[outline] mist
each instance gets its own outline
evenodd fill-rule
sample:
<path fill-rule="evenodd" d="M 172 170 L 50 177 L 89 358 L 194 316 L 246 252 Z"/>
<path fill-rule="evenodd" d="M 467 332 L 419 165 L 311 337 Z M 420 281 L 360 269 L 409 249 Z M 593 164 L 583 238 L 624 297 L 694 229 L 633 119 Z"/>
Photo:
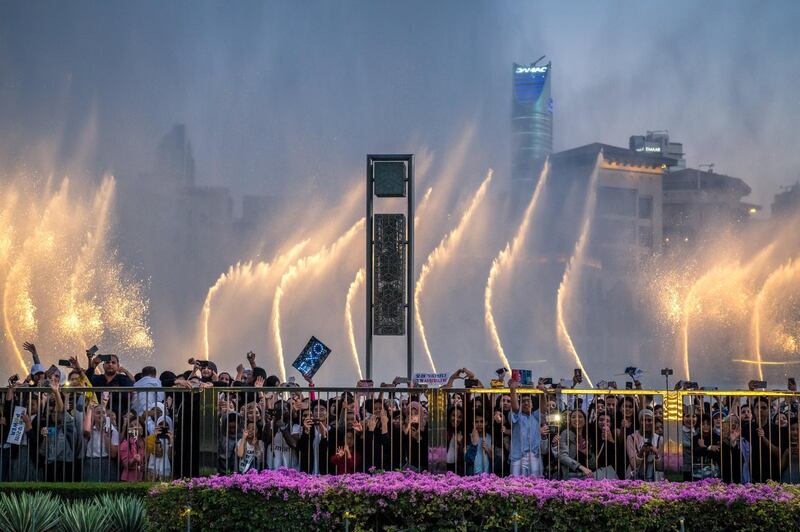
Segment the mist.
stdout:
<path fill-rule="evenodd" d="M 796 126 L 800 121 L 800 60 L 796 30 L 800 7 L 796 2 L 603 2 L 421 2 L 189 2 L 6 2 L 0 5 L 0 164 L 7 183 L 28 175 L 64 178 L 98 188 L 108 174 L 116 177 L 115 223 L 109 241 L 130 274 L 140 280 L 149 302 L 155 359 L 172 365 L 203 350 L 199 322 L 209 288 L 237 262 L 271 263 L 305 238 L 311 241 L 295 260 L 315 254 L 335 241 L 362 216 L 365 153 L 416 153 L 418 201 L 431 186 L 430 204 L 419 222 L 417 268 L 457 222 L 489 170 L 494 172 L 492 193 L 509 181 L 511 63 L 551 59 L 556 151 L 597 141 L 625 147 L 629 136 L 663 128 L 685 148 L 688 166 L 714 162 L 716 172 L 743 178 L 754 190 L 747 200 L 768 208 L 774 194 L 799 178 L 800 154 L 794 147 Z M 496 214 L 499 207 L 491 194 L 470 223 L 459 256 L 477 258 L 431 272 L 432 291 L 422 303 L 431 344 L 445 370 L 462 366 L 462 358 L 487 369 L 500 364 L 483 329 L 484 286 L 494 257 L 513 236 L 518 226 L 505 226 Z M 153 178 L 158 143 L 177 124 L 185 124 L 198 186 L 227 188 L 234 221 L 243 215 L 242 197 L 253 194 L 273 198 L 276 205 L 245 238 L 216 228 L 182 249 L 158 232 L 176 220 L 170 201 L 150 202 L 152 195 L 168 198 L 171 186 Z M 315 333 L 334 344 L 338 367 L 321 376 L 339 379 L 354 372 L 343 314 L 347 292 L 363 259 L 363 229 L 329 270 L 288 286 L 283 315 L 287 360 Z M 275 365 L 271 319 L 275 290 L 289 266 L 281 266 L 253 285 L 265 290 L 241 304 L 242 298 L 219 291 L 219 305 L 211 319 L 213 357 L 231 370 L 249 347 Z M 518 354 L 533 339 L 519 332 L 525 325 L 508 326 L 519 303 L 495 303 L 505 338 Z M 363 347 L 363 286 L 354 306 L 357 347 Z M 387 355 L 386 373 L 402 373 L 402 360 Z M 150 196 L 140 196 L 137 187 L 150 174 Z M 553 329 L 550 303 L 539 328 Z M 574 227 L 562 247 L 574 249 L 577 231 Z M 417 346 L 417 366 L 427 369 L 422 348 Z M 302 303 L 326 295 L 323 308 Z M 235 327 L 213 321 L 229 314 Z M 506 298 L 518 298 L 505 278 Z M 555 340 L 549 339 L 541 350 L 553 353 Z"/>

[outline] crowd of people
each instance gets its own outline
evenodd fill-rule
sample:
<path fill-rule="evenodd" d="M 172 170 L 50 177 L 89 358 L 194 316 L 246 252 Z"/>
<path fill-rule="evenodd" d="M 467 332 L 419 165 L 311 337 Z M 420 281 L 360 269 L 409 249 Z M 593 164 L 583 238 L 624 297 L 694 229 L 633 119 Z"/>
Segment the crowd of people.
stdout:
<path fill-rule="evenodd" d="M 77 356 L 45 369 L 34 344 L 22 346 L 34 357 L 29 376 L 10 378 L 0 414 L 0 481 L 140 481 L 285 468 L 321 475 L 410 468 L 421 471 L 527 476 L 555 479 L 579 478 L 661 480 L 667 471 L 682 472 L 684 481 L 718 477 L 726 482 L 740 483 L 768 481 L 800 482 L 800 446 L 797 396 L 768 396 L 756 392 L 745 396 L 687 394 L 681 411 L 667 413 L 660 394 L 652 395 L 635 389 L 601 394 L 579 389 L 583 378 L 577 370 L 572 381 L 552 387 L 546 378 L 523 386 L 516 375 L 500 371 L 489 390 L 468 368 L 457 369 L 441 389 L 409 388 L 402 378 L 374 387 L 372 381 L 362 381 L 347 391 L 316 388 L 310 378 L 304 387 L 281 381 L 258 366 L 252 351 L 234 373 L 220 372 L 214 362 L 190 359 L 188 369 L 178 373 L 147 366 L 132 375 L 115 355 L 98 355 L 95 348 L 88 350 L 84 364 Z M 668 441 L 675 441 L 678 450 L 667 454 Z M 669 434 L 669 426 L 679 426 L 678 434 Z"/>

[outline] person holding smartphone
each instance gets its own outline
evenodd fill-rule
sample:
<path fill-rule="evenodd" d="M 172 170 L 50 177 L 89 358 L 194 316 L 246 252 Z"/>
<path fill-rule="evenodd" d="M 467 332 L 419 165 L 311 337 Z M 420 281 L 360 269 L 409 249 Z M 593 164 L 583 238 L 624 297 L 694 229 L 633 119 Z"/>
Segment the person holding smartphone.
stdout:
<path fill-rule="evenodd" d="M 626 475 L 628 479 L 654 481 L 663 478 L 663 452 L 664 439 L 655 433 L 654 416 L 652 410 L 642 409 L 638 416 L 639 424 L 634 432 L 626 438 L 626 450 L 628 461 L 628 470 Z"/>
<path fill-rule="evenodd" d="M 541 447 L 540 418 L 538 406 L 534 407 L 533 397 L 529 394 L 525 394 L 520 397 L 516 389 L 520 386 L 518 381 L 513 380 L 509 382 L 511 405 L 511 410 L 508 416 L 512 426 L 511 435 L 511 476 L 528 476 L 540 478 L 543 476 L 543 465 L 540 451 Z"/>
<path fill-rule="evenodd" d="M 83 435 L 86 442 L 83 463 L 83 480 L 93 482 L 112 482 L 117 480 L 117 471 L 116 460 L 119 448 L 119 433 L 111 418 L 108 414 L 105 407 L 101 404 L 89 410 L 84 416 Z"/>

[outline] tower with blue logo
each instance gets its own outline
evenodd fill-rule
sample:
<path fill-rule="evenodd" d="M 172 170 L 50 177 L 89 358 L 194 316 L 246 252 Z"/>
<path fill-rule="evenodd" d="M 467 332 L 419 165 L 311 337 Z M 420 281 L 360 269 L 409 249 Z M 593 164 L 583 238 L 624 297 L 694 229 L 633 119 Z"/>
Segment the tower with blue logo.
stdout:
<path fill-rule="evenodd" d="M 512 112 L 512 182 L 523 186 L 530 185 L 531 192 L 534 187 L 543 163 L 553 150 L 553 103 L 550 86 L 551 64 L 539 65 L 544 56 L 535 62 L 528 65 L 513 63 Z"/>

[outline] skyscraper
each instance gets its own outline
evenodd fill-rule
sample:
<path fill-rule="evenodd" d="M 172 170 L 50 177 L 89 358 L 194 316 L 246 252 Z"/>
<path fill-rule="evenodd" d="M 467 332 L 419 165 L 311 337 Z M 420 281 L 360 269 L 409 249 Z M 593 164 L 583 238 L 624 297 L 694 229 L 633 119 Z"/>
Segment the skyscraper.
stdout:
<path fill-rule="evenodd" d="M 551 62 L 541 66 L 536 66 L 541 59 L 528 65 L 513 64 L 512 131 L 512 181 L 516 183 L 527 180 L 533 185 L 538 176 L 541 164 L 553 150 L 553 100 L 551 96 L 550 81 Z"/>

